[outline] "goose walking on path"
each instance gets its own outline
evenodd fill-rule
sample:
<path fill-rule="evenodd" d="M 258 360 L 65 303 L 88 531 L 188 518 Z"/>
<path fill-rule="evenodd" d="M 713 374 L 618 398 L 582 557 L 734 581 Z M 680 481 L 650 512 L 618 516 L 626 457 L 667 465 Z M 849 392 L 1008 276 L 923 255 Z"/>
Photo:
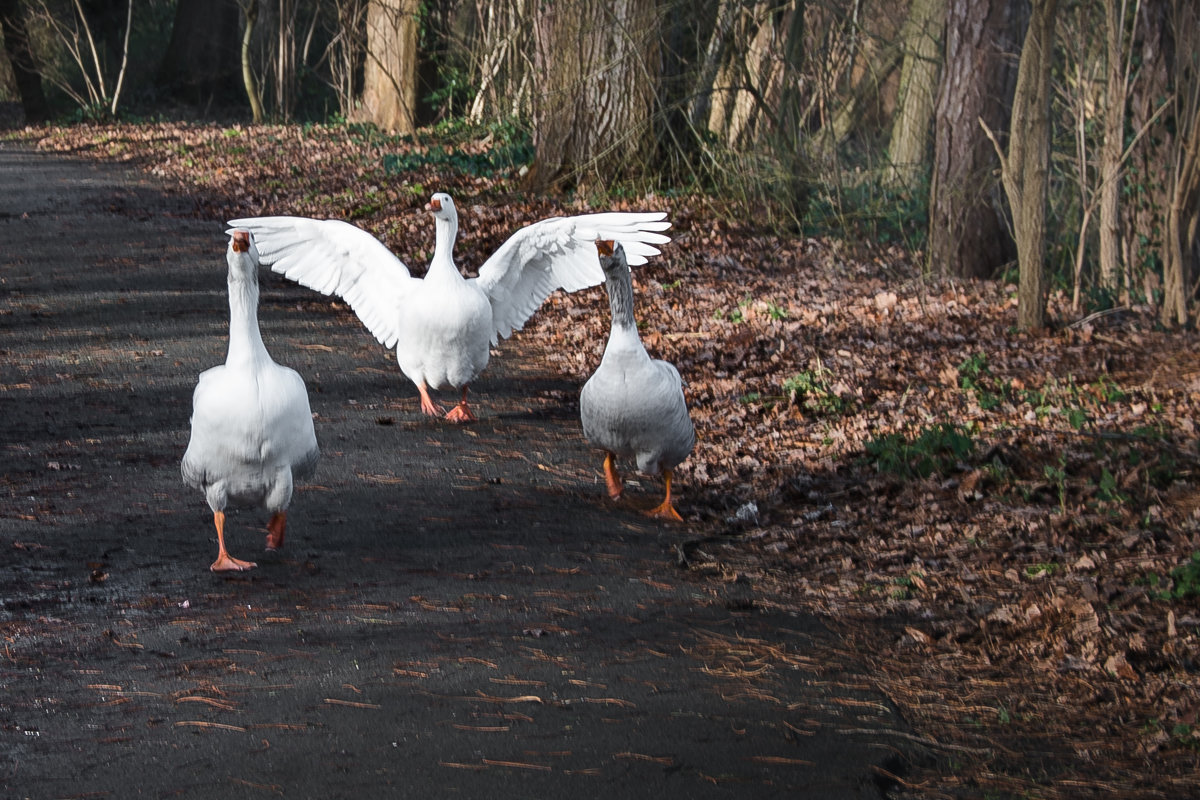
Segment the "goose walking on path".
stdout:
<path fill-rule="evenodd" d="M 395 348 L 399 368 L 418 387 L 422 411 L 430 416 L 442 413 L 429 394 L 430 389 L 460 389 L 462 398 L 445 416 L 452 422 L 467 422 L 476 419 L 466 399 L 469 386 L 488 364 L 491 346 L 522 327 L 553 291 L 560 288 L 570 292 L 600 284 L 605 277 L 597 267 L 593 249 L 596 238 L 613 239 L 625 244 L 631 264 L 642 264 L 670 238 L 658 232 L 670 227 L 663 212 L 645 213 L 614 212 L 545 219 L 519 229 L 480 267 L 477 278 L 464 278 L 452 258 L 459 223 L 455 205 L 449 194 L 435 193 L 426 207 L 435 220 L 435 248 L 425 279 L 412 278 L 407 267 L 372 235 L 346 222 L 295 217 L 238 218 L 228 224 L 251 231 L 264 261 L 272 270 L 324 294 L 335 294 L 345 299 L 371 333 L 386 347 Z"/>
<path fill-rule="evenodd" d="M 654 517 L 682 521 L 672 502 L 671 487 L 674 468 L 691 453 L 695 439 L 694 428 L 689 416 L 678 371 L 671 363 L 649 357 L 640 339 L 634 315 L 631 275 L 623 248 L 608 241 L 598 241 L 599 262 L 604 272 L 612 317 L 610 334 L 600 365 L 583 387 L 580 400 L 582 426 L 586 439 L 605 452 L 604 469 L 608 493 L 614 500 L 622 497 L 623 485 L 615 465 L 616 457 L 634 458 L 640 472 L 649 475 L 661 475 L 665 485 L 664 501 L 648 513 Z"/>
<path fill-rule="evenodd" d="M 302 379 L 294 370 L 274 363 L 264 345 L 258 323 L 258 253 L 246 230 L 233 230 L 227 252 L 230 323 L 226 363 L 202 372 L 194 392 L 190 440 L 180 466 L 184 483 L 203 492 L 214 516 L 219 552 L 210 569 L 214 571 L 249 570 L 257 564 L 230 557 L 225 542 L 225 509 L 230 502 L 261 505 L 271 514 L 265 548 L 272 551 L 283 546 L 287 510 L 296 480 L 307 478 L 314 472 L 319 454 L 307 392 Z"/>

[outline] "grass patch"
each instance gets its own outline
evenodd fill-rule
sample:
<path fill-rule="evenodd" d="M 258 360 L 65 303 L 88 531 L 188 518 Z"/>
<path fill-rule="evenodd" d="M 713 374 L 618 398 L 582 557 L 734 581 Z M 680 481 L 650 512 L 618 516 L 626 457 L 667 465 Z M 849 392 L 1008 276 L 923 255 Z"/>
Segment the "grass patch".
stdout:
<path fill-rule="evenodd" d="M 448 169 L 474 177 L 494 177 L 513 170 L 531 162 L 534 155 L 532 140 L 526 132 L 511 124 L 500 124 L 483 129 L 460 126 L 449 126 L 435 140 L 414 139 L 412 143 L 424 146 L 403 152 L 386 154 L 383 158 L 383 170 L 390 175 L 412 172 L 425 168 Z M 486 143 L 482 149 L 469 148 L 463 145 L 482 141 Z"/>
<path fill-rule="evenodd" d="M 1155 573 L 1149 574 L 1143 582 L 1149 587 L 1152 596 L 1159 600 L 1166 601 L 1181 600 L 1200 596 L 1200 551 L 1194 551 L 1189 560 L 1172 569 L 1168 576 L 1164 578 Z"/>
<path fill-rule="evenodd" d="M 783 382 L 782 389 L 790 403 L 799 405 L 807 411 L 819 416 L 838 416 L 846 413 L 849 403 L 831 390 L 830 383 L 831 374 L 827 369 L 819 368 L 815 370 L 806 370 L 794 375 Z"/>
<path fill-rule="evenodd" d="M 960 462 L 969 459 L 975 450 L 975 442 L 966 429 L 952 423 L 940 423 L 923 430 L 911 439 L 899 433 L 885 435 L 868 441 L 865 448 L 867 460 L 875 466 L 878 471 L 905 478 L 909 477 L 926 478 L 936 474 L 946 475 Z"/>

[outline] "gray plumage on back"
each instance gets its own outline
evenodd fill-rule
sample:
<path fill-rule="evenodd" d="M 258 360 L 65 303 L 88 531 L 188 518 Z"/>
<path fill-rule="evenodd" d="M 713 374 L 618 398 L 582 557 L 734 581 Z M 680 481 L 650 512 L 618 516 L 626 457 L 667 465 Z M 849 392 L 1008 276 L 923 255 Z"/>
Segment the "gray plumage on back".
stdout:
<path fill-rule="evenodd" d="M 678 371 L 671 363 L 649 357 L 640 339 L 634 315 L 631 275 L 622 247 L 605 242 L 597 242 L 612 314 L 611 331 L 601 363 L 581 392 L 581 420 L 585 436 L 591 443 L 606 452 L 605 473 L 610 497 L 620 498 L 622 487 L 613 462 L 616 457 L 635 459 L 639 472 L 663 476 L 667 495 L 662 504 L 652 511 L 653 515 L 679 519 L 671 503 L 671 478 L 674 468 L 691 454 L 695 439 L 694 428 L 689 416 Z"/>

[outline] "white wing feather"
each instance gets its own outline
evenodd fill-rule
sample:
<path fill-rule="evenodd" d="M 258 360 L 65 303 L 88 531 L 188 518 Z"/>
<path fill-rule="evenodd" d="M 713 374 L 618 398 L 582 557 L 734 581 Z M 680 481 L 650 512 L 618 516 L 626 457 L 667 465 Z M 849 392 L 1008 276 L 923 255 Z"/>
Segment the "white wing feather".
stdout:
<path fill-rule="evenodd" d="M 670 237 L 657 232 L 671 227 L 664 212 L 640 213 L 608 212 L 581 216 L 549 218 L 524 227 L 513 234 L 479 270 L 478 284 L 491 301 L 493 316 L 493 343 L 521 328 L 552 292 L 560 288 L 570 292 L 600 284 L 605 280 L 596 255 L 595 242 L 598 238 L 622 243 L 630 266 L 645 264 L 648 258 L 661 252 L 656 246 L 670 242 Z"/>
<path fill-rule="evenodd" d="M 399 336 L 398 324 L 400 302 L 414 281 L 405 265 L 371 234 L 349 223 L 338 220 L 319 220 L 297 217 L 276 216 L 230 220 L 229 227 L 251 231 L 262 264 L 292 280 L 326 295 L 334 294 L 344 299 L 356 313 L 366 328 L 387 348 L 395 347 Z"/>

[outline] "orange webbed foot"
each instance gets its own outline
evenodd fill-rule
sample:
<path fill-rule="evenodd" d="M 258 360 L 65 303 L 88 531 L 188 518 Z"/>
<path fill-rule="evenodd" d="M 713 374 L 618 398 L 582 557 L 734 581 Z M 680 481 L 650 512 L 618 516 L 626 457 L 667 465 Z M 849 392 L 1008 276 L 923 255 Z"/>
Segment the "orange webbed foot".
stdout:
<path fill-rule="evenodd" d="M 240 560 L 232 557 L 226 552 L 219 554 L 217 559 L 210 566 L 210 570 L 214 572 L 235 571 L 246 571 L 257 567 L 256 563 Z"/>
<path fill-rule="evenodd" d="M 256 563 L 236 559 L 230 556 L 225 546 L 224 537 L 225 514 L 221 511 L 214 511 L 214 525 L 217 531 L 219 552 L 217 558 L 210 566 L 210 570 L 214 572 L 233 571 L 245 571 L 256 567 Z"/>
<path fill-rule="evenodd" d="M 477 417 L 473 413 L 466 402 L 462 401 L 451 409 L 445 416 L 446 421 L 458 423 L 465 423 L 477 421 Z"/>
<path fill-rule="evenodd" d="M 622 497 L 623 491 L 623 483 L 615 467 L 615 458 L 613 453 L 606 453 L 604 464 L 604 469 L 607 492 L 610 498 L 614 500 L 618 500 Z"/>
<path fill-rule="evenodd" d="M 672 470 L 664 470 L 663 475 L 665 486 L 665 496 L 663 501 L 657 506 L 644 513 L 647 515 L 654 518 L 672 521 L 682 522 L 683 520 L 673 506 L 671 499 L 671 487 L 673 474 Z"/>
<path fill-rule="evenodd" d="M 423 381 L 417 385 L 420 396 L 421 411 L 425 414 L 431 416 L 440 416 L 443 410 L 434 402 L 429 394 L 427 386 Z"/>
<path fill-rule="evenodd" d="M 682 518 L 674 508 L 668 501 L 664 501 L 663 503 L 645 512 L 645 515 L 654 518 L 673 521 L 682 522 Z"/>
<path fill-rule="evenodd" d="M 462 423 L 473 422 L 478 420 L 470 409 L 467 401 L 468 387 L 464 386 L 462 390 L 462 394 L 460 402 L 446 414 L 446 420 L 451 422 Z"/>
<path fill-rule="evenodd" d="M 285 536 L 286 528 L 286 512 L 278 512 L 273 514 L 268 524 L 268 534 L 266 540 L 265 549 L 269 551 L 274 551 L 282 548 Z"/>

